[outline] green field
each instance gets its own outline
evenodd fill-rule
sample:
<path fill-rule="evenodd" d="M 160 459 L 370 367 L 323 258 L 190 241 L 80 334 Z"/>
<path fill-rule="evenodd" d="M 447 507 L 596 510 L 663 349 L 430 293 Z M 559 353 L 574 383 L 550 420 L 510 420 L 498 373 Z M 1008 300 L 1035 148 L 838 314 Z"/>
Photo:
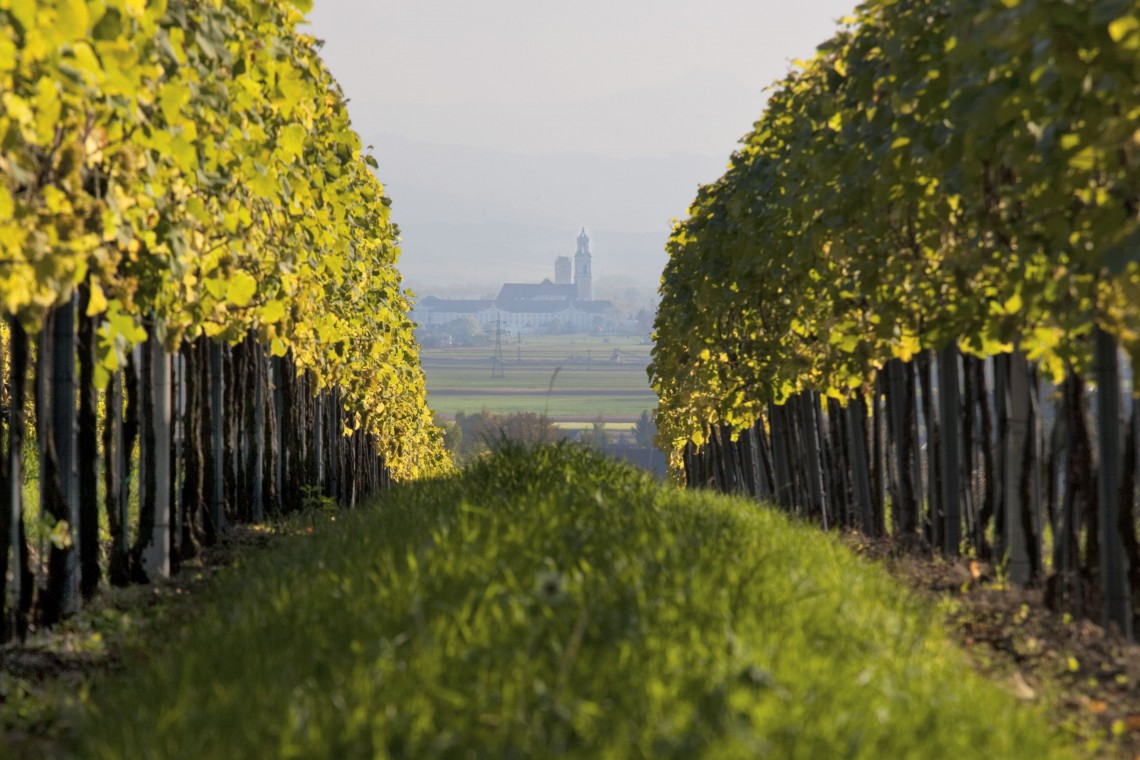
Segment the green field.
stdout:
<path fill-rule="evenodd" d="M 643 412 L 654 409 L 658 400 L 649 386 L 646 368 L 650 359 L 650 346 L 628 338 L 576 335 L 572 336 L 527 336 L 502 340 L 503 377 L 492 377 L 493 341 L 478 346 L 423 349 L 422 356 L 431 408 L 445 419 L 452 419 L 457 411 L 473 413 L 483 409 L 502 414 L 517 412 L 545 413 L 559 423 L 581 423 L 603 417 L 608 422 L 632 422 Z"/>

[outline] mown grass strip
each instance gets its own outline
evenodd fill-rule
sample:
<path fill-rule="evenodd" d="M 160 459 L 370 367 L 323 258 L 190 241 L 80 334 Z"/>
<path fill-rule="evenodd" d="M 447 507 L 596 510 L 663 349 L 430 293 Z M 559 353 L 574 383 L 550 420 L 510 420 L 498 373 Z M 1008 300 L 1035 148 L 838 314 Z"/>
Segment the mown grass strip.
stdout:
<path fill-rule="evenodd" d="M 400 487 L 373 509 L 361 510 L 312 535 L 288 539 L 215 586 L 200 620 L 145 666 L 100 686 L 78 734 L 77 756 L 99 758 L 453 758 L 632 757 L 673 758 L 1043 758 L 1068 756 L 1038 717 L 968 671 L 930 613 L 876 568 L 858 560 L 827 536 L 743 501 L 678 491 L 571 446 L 531 452 L 510 450 L 449 479 Z"/>

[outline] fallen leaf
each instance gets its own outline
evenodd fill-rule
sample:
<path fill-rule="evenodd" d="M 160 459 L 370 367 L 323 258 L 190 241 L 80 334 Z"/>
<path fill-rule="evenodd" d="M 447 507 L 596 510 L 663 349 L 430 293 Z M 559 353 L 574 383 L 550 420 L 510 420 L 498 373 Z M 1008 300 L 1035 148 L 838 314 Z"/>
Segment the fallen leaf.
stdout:
<path fill-rule="evenodd" d="M 1011 692 L 1018 698 L 1025 701 L 1030 701 L 1036 699 L 1036 693 L 1025 680 L 1020 672 L 1015 672 L 1011 679 Z"/>

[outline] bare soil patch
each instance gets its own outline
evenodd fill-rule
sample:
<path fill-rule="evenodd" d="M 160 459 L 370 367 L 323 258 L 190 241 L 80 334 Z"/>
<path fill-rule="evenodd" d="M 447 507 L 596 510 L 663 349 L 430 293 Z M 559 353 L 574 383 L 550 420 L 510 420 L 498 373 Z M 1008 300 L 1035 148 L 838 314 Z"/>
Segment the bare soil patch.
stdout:
<path fill-rule="evenodd" d="M 1074 737 L 1075 746 L 1089 757 L 1140 759 L 1140 647 L 1110 633 L 1091 620 L 1077 620 L 1045 608 L 1042 589 L 1013 587 L 1001 581 L 989 565 L 968 560 L 944 559 L 914 545 L 905 547 L 890 539 L 877 540 L 853 533 L 844 535 L 844 542 L 858 553 L 882 564 L 894 577 L 945 611 L 948 631 L 978 671 L 1003 686 L 1020 699 L 1042 705 L 1055 722 Z"/>

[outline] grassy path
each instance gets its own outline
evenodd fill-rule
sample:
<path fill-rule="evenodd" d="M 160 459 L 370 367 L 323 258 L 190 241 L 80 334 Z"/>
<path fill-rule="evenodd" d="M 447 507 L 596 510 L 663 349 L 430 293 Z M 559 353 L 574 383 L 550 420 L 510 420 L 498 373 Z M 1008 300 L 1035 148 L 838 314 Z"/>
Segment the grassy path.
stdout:
<path fill-rule="evenodd" d="M 95 687 L 87 714 L 76 722 L 74 756 L 98 758 L 595 758 L 964 758 L 1067 757 L 1040 718 L 971 673 L 938 628 L 936 617 L 877 569 L 858 560 L 831 538 L 741 501 L 677 491 L 568 446 L 534 453 L 507 452 L 452 479 L 398 488 L 376 508 L 357 511 L 310 535 L 290 537 L 211 587 L 193 624 L 155 638 L 169 641 L 169 650 Z"/>

